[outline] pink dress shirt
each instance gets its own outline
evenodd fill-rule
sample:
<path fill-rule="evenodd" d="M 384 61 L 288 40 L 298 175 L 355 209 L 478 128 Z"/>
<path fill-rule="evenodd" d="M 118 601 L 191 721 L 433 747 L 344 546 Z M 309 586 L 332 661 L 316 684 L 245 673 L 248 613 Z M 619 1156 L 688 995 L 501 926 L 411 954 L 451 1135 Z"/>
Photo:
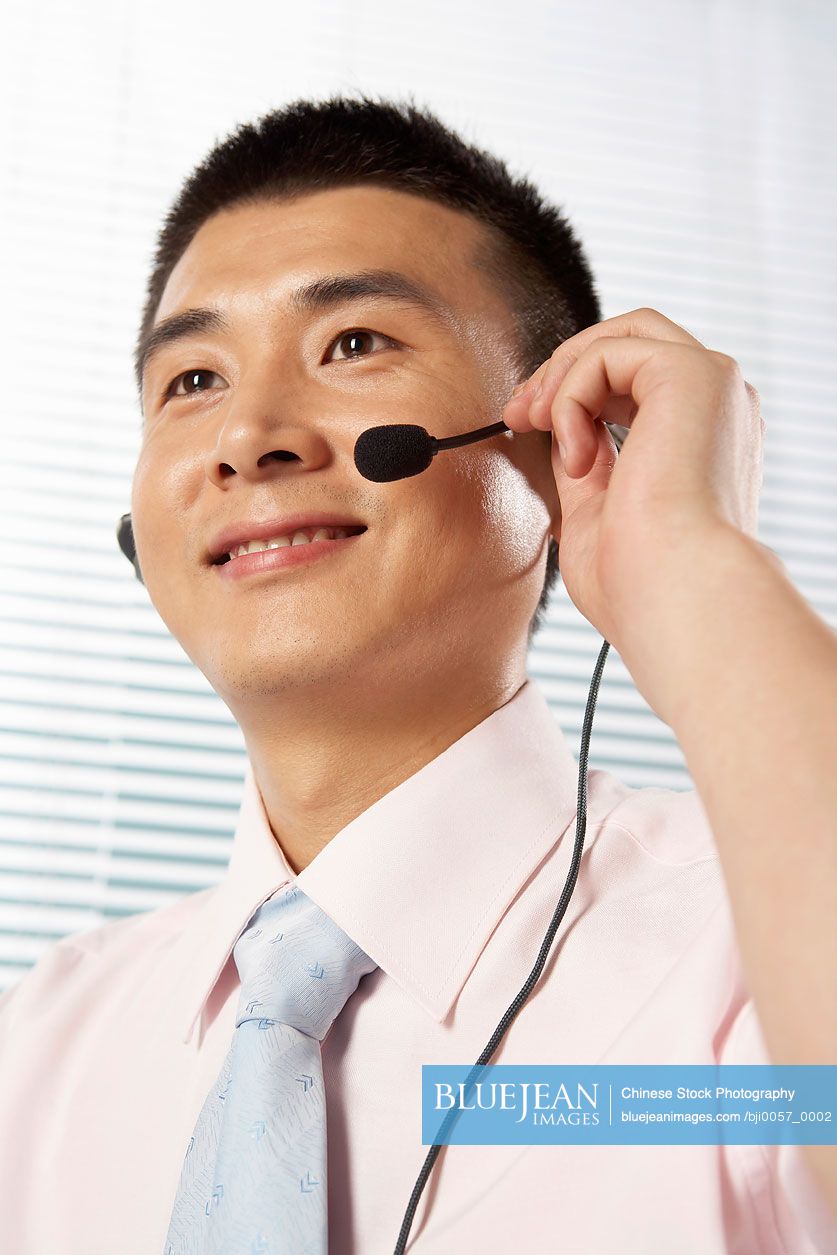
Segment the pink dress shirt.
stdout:
<path fill-rule="evenodd" d="M 578 764 L 540 689 L 528 679 L 508 702 L 342 829 L 297 877 L 274 838 L 249 764 L 229 868 L 220 884 L 160 908 L 64 938 L 0 1000 L 0 1251 L 13 1255 L 161 1255 L 182 1163 L 197 1117 L 231 1043 L 239 988 L 231 949 L 253 913 L 278 887 L 293 880 L 379 964 L 350 999 L 322 1044 L 327 1104 L 330 1255 L 391 1255 L 412 1188 L 429 1148 L 421 1143 L 421 1065 L 435 1063 L 473 1064 L 532 967 L 566 878 L 575 834 Z M 605 770 L 589 772 L 587 835 L 579 879 L 539 982 L 500 1045 L 491 1063 L 768 1063 L 769 1059 L 743 974 L 717 850 L 697 793 L 627 786 Z M 442 1150 L 418 1206 L 407 1249 L 422 1254 L 574 1251 L 585 1255 L 835 1255 L 837 1227 L 796 1146 L 550 1146 L 449 1146 Z"/>

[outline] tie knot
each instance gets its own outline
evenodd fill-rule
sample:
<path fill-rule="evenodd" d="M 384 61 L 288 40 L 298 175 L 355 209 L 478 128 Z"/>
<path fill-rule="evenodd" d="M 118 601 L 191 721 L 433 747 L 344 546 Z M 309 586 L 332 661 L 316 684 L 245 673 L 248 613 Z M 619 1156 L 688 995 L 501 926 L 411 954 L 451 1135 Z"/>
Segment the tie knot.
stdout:
<path fill-rule="evenodd" d="M 247 1020 L 285 1023 L 321 1042 L 363 976 L 378 966 L 332 919 L 294 884 L 281 890 L 258 908 L 234 947 L 233 955 L 242 982 L 235 1028 Z"/>

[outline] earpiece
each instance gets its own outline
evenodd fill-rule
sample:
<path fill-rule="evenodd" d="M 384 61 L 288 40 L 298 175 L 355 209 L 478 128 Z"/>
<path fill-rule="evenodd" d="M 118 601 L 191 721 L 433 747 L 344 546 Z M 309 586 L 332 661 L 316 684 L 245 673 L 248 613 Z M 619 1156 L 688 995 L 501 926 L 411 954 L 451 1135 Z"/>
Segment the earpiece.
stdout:
<path fill-rule="evenodd" d="M 133 565 L 137 579 L 144 584 L 139 562 L 137 558 L 130 513 L 125 513 L 121 517 L 117 525 L 116 533 L 119 546 L 121 550 Z"/>

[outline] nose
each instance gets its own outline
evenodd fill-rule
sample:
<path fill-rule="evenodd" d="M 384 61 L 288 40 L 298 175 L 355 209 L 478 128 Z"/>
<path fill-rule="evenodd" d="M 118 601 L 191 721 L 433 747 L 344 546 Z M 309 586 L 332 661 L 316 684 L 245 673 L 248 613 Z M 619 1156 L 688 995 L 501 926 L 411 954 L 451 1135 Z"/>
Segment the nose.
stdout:
<path fill-rule="evenodd" d="M 236 475 L 255 482 L 282 476 L 302 474 L 322 468 L 333 459 L 333 449 L 322 431 L 312 422 L 279 418 L 274 411 L 253 410 L 246 414 L 238 403 L 235 414 L 229 413 L 217 434 L 217 439 L 205 458 L 205 474 L 215 484 L 222 487 L 227 480 Z"/>

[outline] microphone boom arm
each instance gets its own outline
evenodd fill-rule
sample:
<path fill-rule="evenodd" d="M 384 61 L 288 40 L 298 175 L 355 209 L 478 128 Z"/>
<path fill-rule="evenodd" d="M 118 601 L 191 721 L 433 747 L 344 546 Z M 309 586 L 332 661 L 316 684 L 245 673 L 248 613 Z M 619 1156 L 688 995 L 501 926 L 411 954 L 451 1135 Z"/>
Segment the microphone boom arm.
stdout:
<path fill-rule="evenodd" d="M 437 451 L 463 446 L 501 432 L 512 430 L 501 420 L 494 423 L 465 434 L 442 438 L 431 437 L 434 456 Z M 607 423 L 605 424 L 614 440 L 619 453 L 630 428 L 616 424 Z"/>
<path fill-rule="evenodd" d="M 442 438 L 431 437 L 434 453 L 444 449 L 463 446 L 501 432 L 512 430 L 501 420 L 490 425 L 480 428 L 468 433 Z"/>

